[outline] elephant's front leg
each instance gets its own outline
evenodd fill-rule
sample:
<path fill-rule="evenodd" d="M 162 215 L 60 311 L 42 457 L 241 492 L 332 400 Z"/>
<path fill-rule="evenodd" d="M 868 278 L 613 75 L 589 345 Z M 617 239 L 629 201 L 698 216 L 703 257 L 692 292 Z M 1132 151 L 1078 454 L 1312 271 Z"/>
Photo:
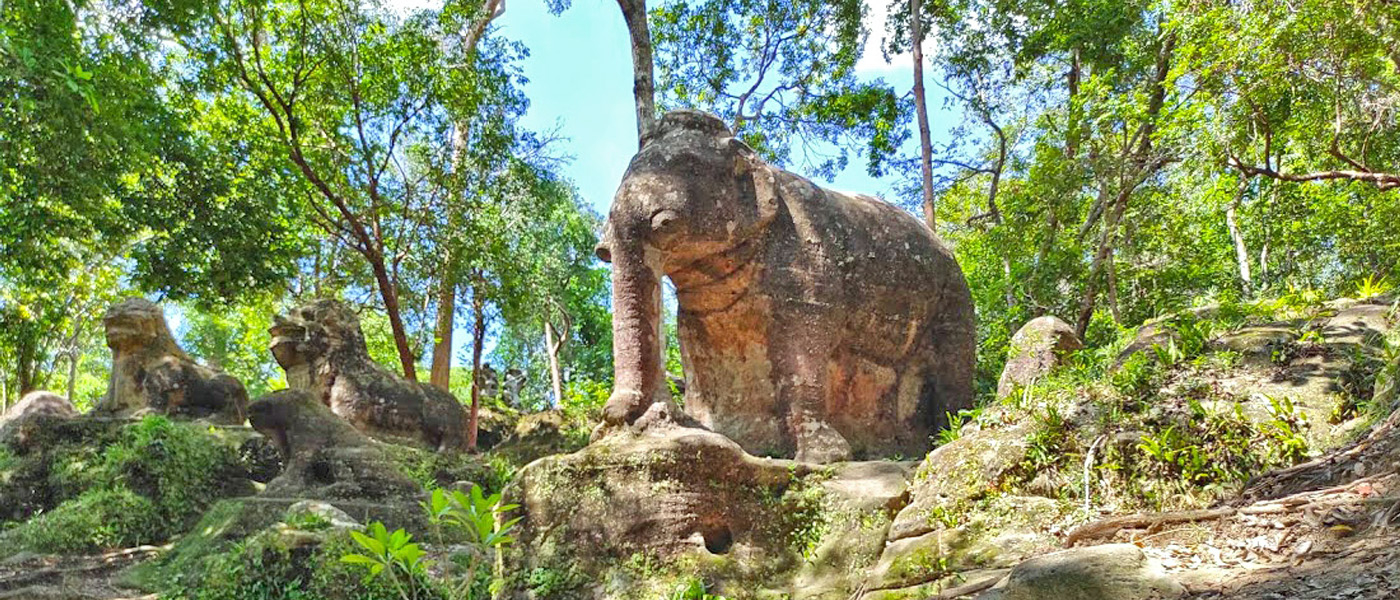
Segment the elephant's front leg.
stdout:
<path fill-rule="evenodd" d="M 778 319 L 770 345 L 770 354 L 778 397 L 778 406 L 786 411 L 784 418 L 796 452 L 795 457 L 800 462 L 827 463 L 851 459 L 851 449 L 846 439 L 829 424 L 826 403 L 826 384 L 828 365 L 837 341 L 836 327 L 821 323 L 819 318 L 813 318 L 809 307 L 800 314 Z"/>

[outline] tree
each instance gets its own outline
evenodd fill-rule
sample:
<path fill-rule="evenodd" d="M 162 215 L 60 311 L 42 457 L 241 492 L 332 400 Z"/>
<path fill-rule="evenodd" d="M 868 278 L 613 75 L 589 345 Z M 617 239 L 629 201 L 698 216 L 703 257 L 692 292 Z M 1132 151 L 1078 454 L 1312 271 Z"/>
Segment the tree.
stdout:
<path fill-rule="evenodd" d="M 107 303 L 125 291 L 119 282 L 124 279 L 146 291 L 216 303 L 284 281 L 293 269 L 293 258 L 300 246 L 287 213 L 275 207 L 274 195 L 234 192 L 242 183 L 263 175 L 256 165 L 214 159 L 226 150 L 225 141 L 200 134 L 198 101 L 177 83 L 176 70 L 160 40 L 162 33 L 189 25 L 192 3 L 176 2 L 123 7 L 120 19 L 95 18 L 116 11 L 115 6 L 97 2 L 12 2 L 0 7 L 0 136 L 0 240 L 0 314 L 6 322 L 0 348 L 13 365 L 14 383 L 5 389 L 21 393 L 47 383 L 48 371 L 57 367 L 56 350 L 68 357 L 70 387 L 88 335 Z"/>
<path fill-rule="evenodd" d="M 924 80 L 923 33 L 921 4 L 920 0 L 909 0 L 911 43 L 913 59 L 913 92 L 918 124 L 918 140 L 921 158 L 920 163 L 922 198 L 922 203 L 925 219 L 930 229 L 937 230 L 937 223 L 933 182 L 932 155 Z"/>
<path fill-rule="evenodd" d="M 662 102 L 664 108 L 697 108 L 717 113 L 746 143 L 780 166 L 796 163 L 816 174 L 830 178 L 847 166 L 852 151 L 864 155 L 867 171 L 878 176 L 908 134 L 903 127 L 907 108 L 883 80 L 863 81 L 854 73 L 868 34 L 862 23 L 864 4 L 858 0 L 739 0 L 672 1 L 651 11 Z"/>
<path fill-rule="evenodd" d="M 355 251 L 364 260 L 389 321 L 405 378 L 416 379 L 417 354 L 411 347 L 403 313 L 404 264 L 424 228 L 413 217 L 438 190 L 427 186 L 432 173 L 411 170 L 406 150 L 415 145 L 442 146 L 451 125 L 466 117 L 468 89 L 453 85 L 453 66 L 468 61 L 499 3 L 458 10 L 424 11 L 403 20 L 373 5 L 347 0 L 296 3 L 254 0 L 230 0 L 210 7 L 205 30 L 212 36 L 188 35 L 182 41 L 205 64 L 206 80 L 218 93 L 246 94 L 262 108 L 261 134 L 277 139 L 290 164 L 315 192 L 306 198 L 310 219 L 323 233 Z M 444 31 L 462 31 L 470 46 L 444 47 Z"/>

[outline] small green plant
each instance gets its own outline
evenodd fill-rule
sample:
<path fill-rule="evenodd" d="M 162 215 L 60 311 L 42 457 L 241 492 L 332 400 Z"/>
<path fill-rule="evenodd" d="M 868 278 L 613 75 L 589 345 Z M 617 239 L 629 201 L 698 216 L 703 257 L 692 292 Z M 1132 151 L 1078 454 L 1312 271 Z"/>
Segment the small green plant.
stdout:
<path fill-rule="evenodd" d="M 962 409 L 955 413 L 949 412 L 945 414 L 947 418 L 948 426 L 938 432 L 938 445 L 945 445 L 957 440 L 961 437 L 963 427 L 969 423 L 974 422 L 980 417 L 982 411 L 981 407 L 976 409 Z"/>
<path fill-rule="evenodd" d="M 520 518 L 503 520 L 504 515 L 517 508 L 517 505 L 504 503 L 500 492 L 485 496 L 480 486 L 473 486 L 468 494 L 459 490 L 447 491 L 439 488 L 432 490 L 429 500 L 422 504 L 435 531 L 441 541 L 444 527 L 448 527 L 466 536 L 470 550 L 462 557 L 466 567 L 466 576 L 455 591 L 455 597 L 465 600 L 475 597 L 477 592 L 478 576 L 483 559 L 489 555 L 498 555 L 500 550 L 514 542 L 511 531 Z"/>
<path fill-rule="evenodd" d="M 1378 278 L 1374 276 L 1368 276 L 1356 284 L 1356 288 L 1355 292 L 1358 299 L 1363 300 L 1370 300 L 1388 293 L 1393 288 L 1385 282 L 1383 278 Z"/>
<path fill-rule="evenodd" d="M 725 597 L 708 593 L 704 581 L 698 578 L 692 578 L 687 582 L 680 584 L 674 592 L 669 596 L 669 600 L 727 600 Z"/>
<path fill-rule="evenodd" d="M 351 537 L 364 553 L 347 553 L 340 558 L 342 562 L 364 567 L 368 572 L 364 579 L 368 581 L 381 575 L 388 579 L 403 600 L 417 600 L 421 594 L 419 582 L 429 563 L 425 553 L 406 531 L 400 528 L 390 533 L 382 522 L 369 523 L 365 532 L 350 532 Z"/>

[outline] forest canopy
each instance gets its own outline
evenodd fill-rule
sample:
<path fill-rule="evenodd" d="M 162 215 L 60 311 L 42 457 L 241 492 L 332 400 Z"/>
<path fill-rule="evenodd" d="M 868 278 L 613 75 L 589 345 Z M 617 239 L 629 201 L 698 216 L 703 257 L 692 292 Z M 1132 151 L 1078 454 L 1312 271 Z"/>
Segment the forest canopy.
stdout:
<path fill-rule="evenodd" d="M 106 354 L 98 325 L 103 310 L 121 296 L 146 295 L 174 307 L 182 340 L 193 354 L 243 379 L 255 394 L 280 386 L 265 336 L 272 315 L 309 297 L 341 297 L 360 309 L 375 359 L 406 376 L 433 382 L 467 401 L 472 375 L 487 364 L 524 373 L 523 409 L 574 401 L 596 405 L 612 374 L 608 270 L 592 256 L 602 219 L 564 174 L 568 141 L 521 125 L 531 97 L 521 66 L 531 50 L 493 24 L 504 8 L 500 0 L 447 2 L 412 10 L 360 0 L 249 0 L 136 2 L 19 0 L 0 5 L 0 397 L 7 405 L 34 388 L 68 389 L 80 406 L 105 393 Z M 882 23 L 863 2 L 618 0 L 629 38 L 639 139 L 664 109 L 687 107 L 715 112 L 764 158 L 818 180 L 859 168 L 889 184 L 884 198 L 918 213 L 953 247 L 978 304 L 980 386 L 991 390 L 1015 328 L 1037 315 L 1060 315 L 1092 344 L 1152 318 L 1208 302 L 1389 286 L 1400 254 L 1400 6 L 1381 0 L 1303 0 L 1298 2 L 958 0 L 893 1 Z M 904 57 L 917 47 L 911 73 L 870 79 L 855 68 L 861 56 Z M 953 110 L 958 125 L 934 138 L 926 112 Z M 583 10 L 556 0 L 552 11 Z"/>

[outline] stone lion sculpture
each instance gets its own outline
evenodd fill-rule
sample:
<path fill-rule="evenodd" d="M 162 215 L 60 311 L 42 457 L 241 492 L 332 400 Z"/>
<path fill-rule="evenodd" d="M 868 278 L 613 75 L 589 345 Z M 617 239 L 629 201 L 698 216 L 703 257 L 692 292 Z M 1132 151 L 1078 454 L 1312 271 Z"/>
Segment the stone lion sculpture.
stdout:
<path fill-rule="evenodd" d="M 317 300 L 277 317 L 269 331 L 272 336 L 271 349 L 279 365 L 285 370 L 290 389 L 306 391 L 359 430 L 374 437 L 406 441 L 439 450 L 464 450 L 468 444 L 468 414 L 451 394 L 437 388 L 400 378 L 372 360 L 369 356 L 358 316 L 342 303 L 332 300 Z"/>
<path fill-rule="evenodd" d="M 749 452 L 793 456 L 809 462 L 832 462 L 863 455 L 922 455 L 946 414 L 971 406 L 975 356 L 973 302 L 957 260 L 930 229 L 912 215 L 880 199 L 826 190 L 799 176 L 766 164 L 715 116 L 693 111 L 667 112 L 630 164 L 613 201 L 598 256 L 613 265 L 615 389 L 603 412 L 609 425 L 634 424 L 656 403 L 669 401 L 661 359 L 661 277 L 670 277 L 676 288 L 680 345 L 686 376 L 685 408 L 704 425 L 735 440 Z"/>
<path fill-rule="evenodd" d="M 179 417 L 202 418 L 221 424 L 243 424 L 249 397 L 242 383 L 230 375 L 196 363 L 176 344 L 160 306 L 143 298 L 130 298 L 110 307 L 103 319 L 107 344 L 112 351 L 112 368 L 108 393 L 94 409 L 94 413 L 122 416 L 132 416 L 146 412 L 155 412 Z"/>

